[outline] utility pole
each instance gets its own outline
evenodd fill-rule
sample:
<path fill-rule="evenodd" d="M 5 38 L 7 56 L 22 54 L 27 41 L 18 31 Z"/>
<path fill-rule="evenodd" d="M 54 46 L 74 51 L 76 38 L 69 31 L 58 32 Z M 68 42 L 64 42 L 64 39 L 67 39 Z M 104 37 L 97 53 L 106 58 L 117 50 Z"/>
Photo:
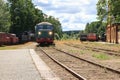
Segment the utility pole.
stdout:
<path fill-rule="evenodd" d="M 111 15 L 110 10 L 111 12 L 111 7 L 110 0 L 108 0 L 108 23 L 111 24 Z"/>
<path fill-rule="evenodd" d="M 111 42 L 111 15 L 110 10 L 111 12 L 111 5 L 110 7 L 111 3 L 110 5 L 110 0 L 108 0 L 108 20 L 109 30 L 109 34 L 110 44 Z"/>

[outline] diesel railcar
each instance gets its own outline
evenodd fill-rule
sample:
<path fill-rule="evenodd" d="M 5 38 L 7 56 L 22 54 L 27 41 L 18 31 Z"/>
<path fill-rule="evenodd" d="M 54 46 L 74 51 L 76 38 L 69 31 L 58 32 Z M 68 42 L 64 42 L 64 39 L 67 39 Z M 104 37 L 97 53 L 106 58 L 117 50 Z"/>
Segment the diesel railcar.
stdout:
<path fill-rule="evenodd" d="M 80 34 L 80 41 L 86 41 L 87 39 L 87 34 Z"/>
<path fill-rule="evenodd" d="M 35 32 L 36 42 L 40 44 L 53 44 L 54 42 L 54 28 L 52 24 L 48 22 L 42 22 L 38 24 L 35 26 Z"/>

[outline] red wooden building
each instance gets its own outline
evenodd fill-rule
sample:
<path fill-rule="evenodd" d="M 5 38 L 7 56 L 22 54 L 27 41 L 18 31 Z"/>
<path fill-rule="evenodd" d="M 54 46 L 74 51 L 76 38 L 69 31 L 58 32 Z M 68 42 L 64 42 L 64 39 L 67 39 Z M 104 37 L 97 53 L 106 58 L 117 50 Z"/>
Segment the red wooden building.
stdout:
<path fill-rule="evenodd" d="M 115 24 L 108 25 L 107 28 L 106 32 L 107 38 L 106 36 L 106 41 L 112 43 L 120 43 L 120 23 L 113 23 Z"/>

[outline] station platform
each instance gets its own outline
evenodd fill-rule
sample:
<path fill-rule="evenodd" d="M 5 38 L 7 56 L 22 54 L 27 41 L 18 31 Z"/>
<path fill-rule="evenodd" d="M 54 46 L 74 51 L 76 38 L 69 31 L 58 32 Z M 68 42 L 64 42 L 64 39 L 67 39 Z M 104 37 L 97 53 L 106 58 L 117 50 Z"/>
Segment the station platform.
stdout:
<path fill-rule="evenodd" d="M 36 53 L 33 49 L 19 49 L 17 50 L 0 50 L 0 80 L 60 80 L 60 78 L 55 75 L 52 71 Z"/>

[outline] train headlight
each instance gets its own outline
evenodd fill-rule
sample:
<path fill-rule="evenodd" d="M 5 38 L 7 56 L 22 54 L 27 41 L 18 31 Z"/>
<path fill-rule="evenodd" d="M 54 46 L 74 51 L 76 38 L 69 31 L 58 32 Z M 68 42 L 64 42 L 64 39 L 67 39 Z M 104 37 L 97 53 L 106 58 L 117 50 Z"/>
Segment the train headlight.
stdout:
<path fill-rule="evenodd" d="M 41 35 L 41 32 L 38 32 L 39 35 Z"/>
<path fill-rule="evenodd" d="M 50 35 L 52 35 L 54 33 L 50 31 L 49 34 Z"/>

